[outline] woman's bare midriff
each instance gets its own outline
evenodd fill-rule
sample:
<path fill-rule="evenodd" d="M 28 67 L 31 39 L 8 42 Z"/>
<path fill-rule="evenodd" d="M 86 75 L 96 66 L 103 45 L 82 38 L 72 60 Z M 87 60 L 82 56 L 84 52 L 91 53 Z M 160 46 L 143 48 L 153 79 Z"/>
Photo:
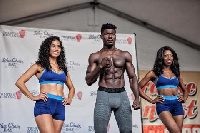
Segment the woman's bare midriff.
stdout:
<path fill-rule="evenodd" d="M 163 89 L 159 89 L 158 92 L 159 95 L 172 96 L 174 96 L 178 94 L 178 89 L 174 88 L 161 88 Z"/>
<path fill-rule="evenodd" d="M 63 89 L 64 87 L 60 84 L 52 83 L 48 83 L 50 84 L 44 84 L 40 85 L 40 92 L 44 92 L 59 96 L 63 96 Z"/>

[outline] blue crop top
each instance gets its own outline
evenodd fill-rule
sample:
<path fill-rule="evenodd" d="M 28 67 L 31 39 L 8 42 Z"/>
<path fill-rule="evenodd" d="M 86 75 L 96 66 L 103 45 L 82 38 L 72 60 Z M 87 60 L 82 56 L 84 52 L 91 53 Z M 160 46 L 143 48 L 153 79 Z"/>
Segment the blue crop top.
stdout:
<path fill-rule="evenodd" d="M 161 74 L 158 78 L 156 84 L 156 85 L 157 90 L 164 88 L 176 88 L 177 90 L 179 83 L 179 81 L 177 77 L 176 76 L 173 78 L 169 78 L 165 77 Z"/>
<path fill-rule="evenodd" d="M 64 71 L 61 73 L 57 73 L 51 70 L 48 71 L 45 69 L 39 79 L 39 81 L 40 85 L 44 84 L 53 83 L 64 85 L 64 84 L 66 81 L 67 76 L 66 75 L 64 72 Z"/>

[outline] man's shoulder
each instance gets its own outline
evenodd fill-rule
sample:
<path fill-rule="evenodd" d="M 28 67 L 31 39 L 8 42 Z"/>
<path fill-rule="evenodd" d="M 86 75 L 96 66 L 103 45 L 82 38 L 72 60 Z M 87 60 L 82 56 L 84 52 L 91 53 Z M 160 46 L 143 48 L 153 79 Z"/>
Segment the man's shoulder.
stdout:
<path fill-rule="evenodd" d="M 118 48 L 117 53 L 126 57 L 131 57 L 132 56 L 128 51 L 124 51 L 119 49 Z"/>
<path fill-rule="evenodd" d="M 120 49 L 116 49 L 116 52 L 126 53 L 130 53 L 127 51 L 125 51 Z"/>
<path fill-rule="evenodd" d="M 101 53 L 101 51 L 96 51 L 98 52 L 91 53 L 90 55 L 94 56 L 102 54 Z"/>
<path fill-rule="evenodd" d="M 101 55 L 100 51 L 98 51 L 94 53 L 91 53 L 89 58 L 95 59 L 99 58 L 100 54 Z"/>

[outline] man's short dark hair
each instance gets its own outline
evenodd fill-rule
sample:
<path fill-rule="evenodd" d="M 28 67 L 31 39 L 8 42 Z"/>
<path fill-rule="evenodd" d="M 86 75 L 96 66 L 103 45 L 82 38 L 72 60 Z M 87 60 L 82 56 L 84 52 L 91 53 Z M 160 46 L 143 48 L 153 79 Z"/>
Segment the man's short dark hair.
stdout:
<path fill-rule="evenodd" d="M 106 23 L 108 24 L 103 24 L 101 28 L 101 35 L 105 29 L 112 29 L 116 30 L 118 28 L 116 26 L 110 23 Z"/>

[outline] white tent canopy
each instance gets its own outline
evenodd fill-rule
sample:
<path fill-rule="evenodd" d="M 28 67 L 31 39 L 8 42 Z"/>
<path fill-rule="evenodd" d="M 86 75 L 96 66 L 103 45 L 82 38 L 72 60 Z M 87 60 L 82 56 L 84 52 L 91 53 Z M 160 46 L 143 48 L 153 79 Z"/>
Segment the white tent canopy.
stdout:
<path fill-rule="evenodd" d="M 200 60 L 199 62 L 200 54 L 200 41 L 199 34 L 200 25 L 199 20 L 200 4 L 199 0 L 172 0 L 174 1 L 158 0 L 145 1 L 137 0 L 57 0 L 55 1 L 49 0 L 0 0 L 0 25 L 10 25 L 19 27 L 29 27 L 44 28 L 74 31 L 100 32 L 101 25 L 104 23 L 113 23 L 118 27 L 117 32 L 129 34 L 134 33 L 138 36 L 136 36 L 138 62 L 139 70 L 148 70 L 152 68 L 155 58 L 157 49 L 165 45 L 169 45 L 176 51 L 180 60 L 180 66 L 182 71 L 200 71 Z"/>

